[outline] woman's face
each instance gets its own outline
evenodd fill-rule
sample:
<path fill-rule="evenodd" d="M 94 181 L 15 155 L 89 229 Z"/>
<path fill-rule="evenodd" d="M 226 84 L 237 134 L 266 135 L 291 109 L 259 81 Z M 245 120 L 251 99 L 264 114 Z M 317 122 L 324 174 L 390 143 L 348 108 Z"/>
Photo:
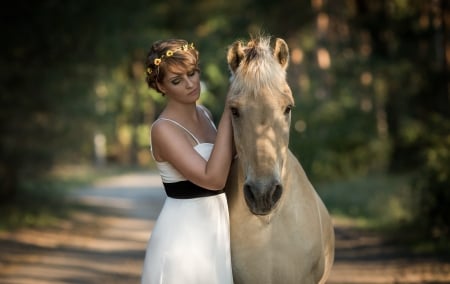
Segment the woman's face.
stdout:
<path fill-rule="evenodd" d="M 199 69 L 193 68 L 189 70 L 174 70 L 166 72 L 165 77 L 161 83 L 158 83 L 158 88 L 169 98 L 183 102 L 195 102 L 199 98 L 200 92 L 200 80 Z"/>

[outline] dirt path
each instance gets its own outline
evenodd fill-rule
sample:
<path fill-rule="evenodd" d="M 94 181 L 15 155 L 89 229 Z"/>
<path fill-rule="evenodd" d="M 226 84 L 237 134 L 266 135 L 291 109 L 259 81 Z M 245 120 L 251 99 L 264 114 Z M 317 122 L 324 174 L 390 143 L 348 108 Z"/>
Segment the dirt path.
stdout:
<path fill-rule="evenodd" d="M 24 229 L 13 233 L 0 233 L 0 283 L 10 284 L 73 283 L 138 283 L 146 246 L 152 227 L 164 200 L 164 194 L 161 189 L 160 179 L 157 175 L 139 174 L 129 174 L 103 180 L 95 184 L 90 188 L 79 190 L 75 197 L 84 204 L 85 210 L 76 211 L 73 220 L 61 223 L 56 227 L 43 230 Z"/>
<path fill-rule="evenodd" d="M 165 196 L 162 190 L 159 177 L 152 174 L 128 174 L 103 180 L 88 188 L 78 191 L 75 197 L 83 203 L 86 210 L 79 210 L 74 214 L 73 219 L 62 222 L 57 226 L 43 230 L 27 229 L 9 233 L 0 233 L 0 284 L 17 284 L 102 283 L 139 283 L 141 269 L 146 246 L 152 227 L 164 200 Z M 328 283 L 450 283 L 450 263 L 428 258 L 418 258 L 383 243 L 380 237 L 361 233 L 350 228 L 336 226 L 336 260 Z"/>
<path fill-rule="evenodd" d="M 405 249 L 400 248 L 395 244 L 387 242 L 379 235 L 358 231 L 353 228 L 338 225 L 335 229 L 336 235 L 336 251 L 335 262 L 328 283 L 332 284 L 369 283 L 450 283 L 450 259 L 439 259 L 429 256 L 423 256 L 416 255 Z"/>

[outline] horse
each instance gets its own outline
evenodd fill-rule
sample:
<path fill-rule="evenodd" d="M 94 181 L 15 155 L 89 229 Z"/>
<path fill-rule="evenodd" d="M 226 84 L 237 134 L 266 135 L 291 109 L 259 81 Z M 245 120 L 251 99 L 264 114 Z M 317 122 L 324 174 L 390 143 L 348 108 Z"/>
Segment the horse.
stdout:
<path fill-rule="evenodd" d="M 237 155 L 232 164 L 225 188 L 229 208 L 230 224 L 231 257 L 234 283 L 238 284 L 301 283 L 324 283 L 328 277 L 334 260 L 334 230 L 329 213 L 307 177 L 300 163 L 288 147 L 291 113 L 294 103 L 292 92 L 286 80 L 286 71 L 289 60 L 289 47 L 283 39 L 277 38 L 273 48 L 271 44 L 271 37 L 261 37 L 250 39 L 246 46 L 242 41 L 237 41 L 228 47 L 227 60 L 231 75 L 226 102 L 231 111 L 234 142 Z"/>

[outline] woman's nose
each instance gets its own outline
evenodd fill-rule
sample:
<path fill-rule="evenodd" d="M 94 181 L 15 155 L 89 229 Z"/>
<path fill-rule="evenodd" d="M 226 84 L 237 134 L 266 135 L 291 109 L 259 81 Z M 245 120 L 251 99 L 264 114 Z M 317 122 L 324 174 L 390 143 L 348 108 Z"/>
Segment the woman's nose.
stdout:
<path fill-rule="evenodd" d="M 192 79 L 188 77 L 185 79 L 186 85 L 185 83 L 186 87 L 186 88 L 190 88 L 194 86 L 194 84 L 192 80 L 190 80 Z"/>

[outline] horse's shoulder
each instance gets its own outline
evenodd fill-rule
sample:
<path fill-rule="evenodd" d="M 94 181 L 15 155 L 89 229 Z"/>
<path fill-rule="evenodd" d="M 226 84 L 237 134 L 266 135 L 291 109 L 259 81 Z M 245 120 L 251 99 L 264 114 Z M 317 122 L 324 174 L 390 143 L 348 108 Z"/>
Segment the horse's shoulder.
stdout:
<path fill-rule="evenodd" d="M 289 170 L 294 172 L 297 173 L 301 173 L 299 174 L 305 175 L 305 173 L 300 161 L 294 154 L 291 150 L 288 150 L 288 164 Z"/>

